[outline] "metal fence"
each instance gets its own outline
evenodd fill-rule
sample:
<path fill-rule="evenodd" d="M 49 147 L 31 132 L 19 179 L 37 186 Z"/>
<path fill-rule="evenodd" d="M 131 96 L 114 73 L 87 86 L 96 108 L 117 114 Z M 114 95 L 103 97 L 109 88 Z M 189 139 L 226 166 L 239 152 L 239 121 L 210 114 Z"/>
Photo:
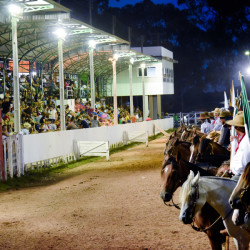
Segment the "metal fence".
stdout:
<path fill-rule="evenodd" d="M 201 112 L 192 112 L 184 113 L 181 112 L 177 113 L 169 113 L 168 115 L 169 117 L 173 117 L 174 121 L 174 127 L 179 127 L 182 123 L 186 125 L 186 126 L 190 126 L 194 125 L 198 127 L 202 124 L 201 123 L 199 119 L 198 119 L 200 115 Z"/>

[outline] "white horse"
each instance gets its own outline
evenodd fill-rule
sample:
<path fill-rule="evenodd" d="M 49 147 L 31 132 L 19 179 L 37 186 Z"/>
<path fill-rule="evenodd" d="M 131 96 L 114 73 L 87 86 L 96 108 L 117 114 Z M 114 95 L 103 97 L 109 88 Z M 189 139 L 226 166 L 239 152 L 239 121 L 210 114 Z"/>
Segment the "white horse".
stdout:
<path fill-rule="evenodd" d="M 233 211 L 230 206 L 228 200 L 232 192 L 235 187 L 237 182 L 232 180 L 223 178 L 215 177 L 200 177 L 199 172 L 194 178 L 194 173 L 190 170 L 190 174 L 187 180 L 183 185 L 181 192 L 180 201 L 182 205 L 179 219 L 185 223 L 183 224 L 188 224 L 192 223 L 193 218 L 196 213 L 201 210 L 201 209 L 206 202 L 208 203 L 219 213 L 223 220 L 223 222 L 230 236 L 234 238 L 235 246 L 240 250 L 247 250 L 249 247 L 250 235 L 244 228 L 237 226 L 233 223 L 232 218 Z"/>

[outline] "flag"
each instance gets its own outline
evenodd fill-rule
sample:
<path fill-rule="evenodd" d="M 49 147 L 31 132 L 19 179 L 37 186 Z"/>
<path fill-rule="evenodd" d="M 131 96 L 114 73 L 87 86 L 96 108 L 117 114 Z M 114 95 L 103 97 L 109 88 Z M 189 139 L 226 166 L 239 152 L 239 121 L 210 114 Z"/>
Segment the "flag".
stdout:
<path fill-rule="evenodd" d="M 231 98 L 231 106 L 235 108 L 235 93 L 233 81 L 232 82 Z"/>
<path fill-rule="evenodd" d="M 236 104 L 235 93 L 233 81 L 232 80 L 232 84 L 231 99 L 231 104 L 234 109 L 233 115 L 233 119 L 234 118 L 238 111 Z M 234 157 L 236 148 L 237 148 L 237 144 L 238 144 L 236 140 L 237 139 L 233 139 L 231 142 L 231 160 Z M 234 126 L 232 126 L 231 129 L 231 134 L 232 136 L 236 136 L 236 132 Z"/>
<path fill-rule="evenodd" d="M 227 96 L 225 90 L 224 93 L 224 107 L 227 111 L 229 108 L 229 106 Z"/>
<path fill-rule="evenodd" d="M 240 78 L 242 91 L 241 102 L 241 110 L 242 110 L 244 115 L 245 129 L 246 137 L 247 135 L 250 141 L 249 135 L 250 121 L 250 108 L 249 106 L 247 94 L 244 81 L 244 77 L 243 77 L 240 72 Z"/>

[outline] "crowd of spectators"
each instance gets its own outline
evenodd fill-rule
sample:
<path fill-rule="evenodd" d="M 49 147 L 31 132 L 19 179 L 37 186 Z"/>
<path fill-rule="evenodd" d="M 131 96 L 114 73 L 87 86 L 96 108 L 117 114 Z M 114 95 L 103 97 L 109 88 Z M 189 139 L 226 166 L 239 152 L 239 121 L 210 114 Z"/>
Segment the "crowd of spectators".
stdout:
<path fill-rule="evenodd" d="M 32 89 L 29 76 L 20 76 L 20 103 L 21 125 L 21 133 L 25 134 L 34 134 L 60 130 L 60 107 L 58 99 L 59 92 L 56 84 L 52 83 L 50 79 L 44 79 L 34 78 L 32 82 Z M 102 106 L 100 102 L 96 102 L 96 107 L 91 109 L 91 103 L 87 99 L 75 98 L 75 106 L 70 109 L 69 105 L 65 105 L 65 116 L 66 128 L 67 130 L 74 129 L 89 128 L 103 126 L 109 126 L 113 124 L 114 118 L 113 106 L 107 106 L 109 105 Z M 14 115 L 13 94 L 13 90 L 8 78 L 6 78 L 6 87 L 3 99 L 0 99 L 0 107 L 2 111 L 2 115 L 3 135 L 6 136 L 11 135 L 14 131 Z M 130 107 L 124 107 L 120 106 L 118 109 L 118 123 L 121 124 L 142 120 L 142 113 L 138 107 L 135 111 L 135 116 L 131 118 L 129 111 Z M 43 82 L 44 91 L 41 90 L 41 80 Z M 67 88 L 68 82 L 66 78 L 65 83 L 65 89 Z M 48 86 L 48 88 L 44 87 L 44 86 Z M 47 85 L 45 83 L 46 80 Z"/>

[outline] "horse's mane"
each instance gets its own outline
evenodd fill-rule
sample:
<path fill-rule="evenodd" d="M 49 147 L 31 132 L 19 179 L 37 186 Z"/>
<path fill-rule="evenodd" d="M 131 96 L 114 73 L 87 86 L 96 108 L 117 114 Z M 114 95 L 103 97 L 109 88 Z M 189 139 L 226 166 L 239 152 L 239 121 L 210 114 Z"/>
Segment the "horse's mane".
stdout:
<path fill-rule="evenodd" d="M 212 174 L 212 173 L 207 171 L 196 165 L 190 162 L 183 160 L 182 161 L 181 159 L 180 164 L 185 164 L 188 168 L 194 172 L 194 174 L 197 174 L 199 172 L 201 176 L 211 176 Z"/>
<path fill-rule="evenodd" d="M 179 200 L 181 204 L 183 204 L 189 201 L 192 189 L 192 181 L 194 178 L 194 174 L 192 173 L 190 173 L 187 179 L 182 186 L 182 188 L 180 194 L 180 200 Z M 233 183 L 233 181 L 236 185 L 237 181 L 235 180 L 230 179 L 228 178 L 224 178 L 213 176 L 206 176 L 201 178 L 205 179 L 216 180 L 224 182 L 224 181 L 230 183 L 230 182 Z"/>
<path fill-rule="evenodd" d="M 180 194 L 180 198 L 179 200 L 181 204 L 183 204 L 187 202 L 189 200 L 192 188 L 192 181 L 194 177 L 193 174 L 190 173 L 187 179 L 182 186 L 182 188 Z"/>
<path fill-rule="evenodd" d="M 242 174 L 242 178 L 244 186 L 246 186 L 250 185 L 250 163 L 249 161 L 245 168 Z"/>
<path fill-rule="evenodd" d="M 200 152 L 204 152 L 204 151 L 208 145 L 211 141 L 210 139 L 205 138 L 201 141 L 200 146 Z"/>
<path fill-rule="evenodd" d="M 193 145 L 197 145 L 199 143 L 199 139 L 200 139 L 199 135 L 196 135 L 193 139 Z"/>
<path fill-rule="evenodd" d="M 186 141 L 179 141 L 179 144 L 186 144 L 187 146 L 191 146 L 191 143 Z"/>

